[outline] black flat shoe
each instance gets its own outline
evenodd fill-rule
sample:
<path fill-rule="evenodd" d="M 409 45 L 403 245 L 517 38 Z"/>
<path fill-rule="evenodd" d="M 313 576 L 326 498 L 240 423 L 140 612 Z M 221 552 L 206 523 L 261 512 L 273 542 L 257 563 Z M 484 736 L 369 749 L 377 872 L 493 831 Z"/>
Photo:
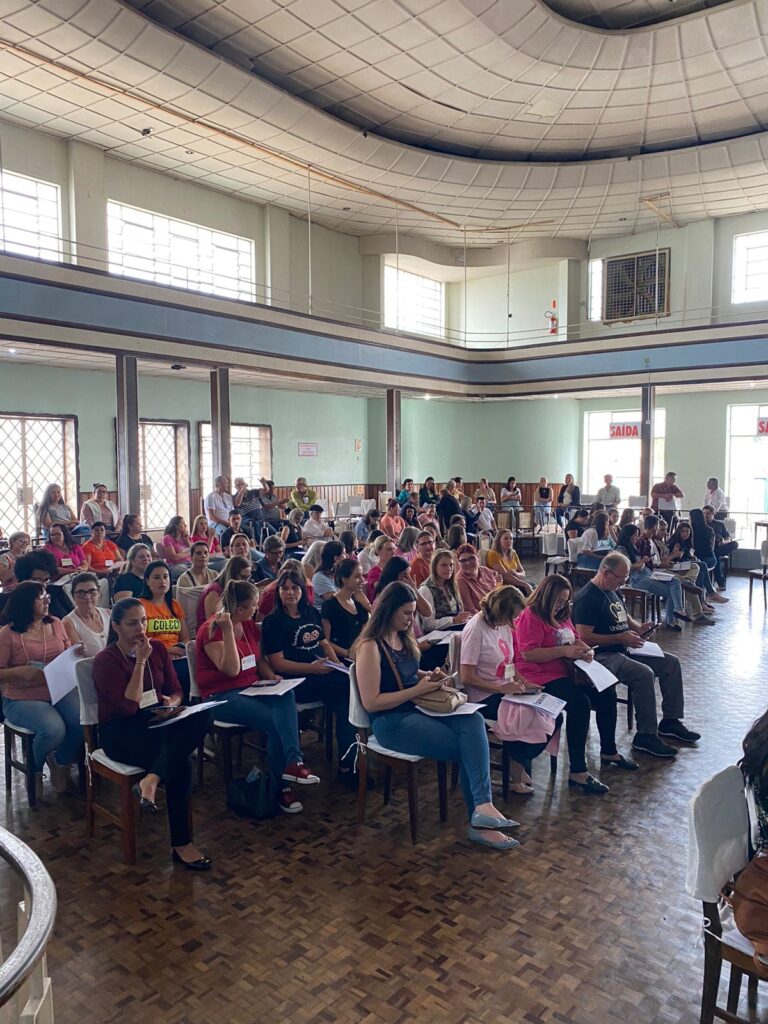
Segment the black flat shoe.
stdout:
<path fill-rule="evenodd" d="M 609 792 L 609 787 L 597 780 L 590 773 L 587 777 L 586 782 L 579 782 L 569 778 L 568 783 L 569 787 L 577 788 L 585 794 L 594 795 L 602 795 Z"/>
<path fill-rule="evenodd" d="M 155 802 L 143 797 L 138 782 L 132 787 L 132 791 L 139 801 L 140 810 L 148 813 L 155 814 L 159 813 L 159 809 Z"/>
<path fill-rule="evenodd" d="M 635 771 L 639 769 L 639 765 L 635 762 L 620 754 L 618 760 L 613 760 L 601 757 L 601 763 L 603 766 L 610 767 L 627 771 Z"/>
<path fill-rule="evenodd" d="M 194 861 L 185 861 L 174 848 L 172 851 L 172 860 L 176 863 L 182 864 L 186 869 L 194 871 L 207 871 L 211 869 L 212 864 L 212 860 L 206 856 L 202 856 Z"/>

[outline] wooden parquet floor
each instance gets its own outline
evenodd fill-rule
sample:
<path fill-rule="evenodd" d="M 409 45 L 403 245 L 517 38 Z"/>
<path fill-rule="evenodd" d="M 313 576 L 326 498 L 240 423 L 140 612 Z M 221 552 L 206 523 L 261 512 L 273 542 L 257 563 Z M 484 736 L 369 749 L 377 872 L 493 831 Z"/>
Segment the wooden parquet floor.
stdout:
<path fill-rule="evenodd" d="M 511 798 L 507 810 L 521 821 L 521 849 L 506 855 L 467 843 L 460 793 L 451 795 L 449 823 L 439 826 L 433 773 L 425 768 L 421 795 L 422 841 L 413 847 L 408 838 L 406 792 L 398 785 L 389 808 L 382 808 L 380 786 L 369 795 L 369 824 L 356 826 L 354 798 L 331 781 L 303 790 L 305 813 L 254 825 L 227 813 L 221 783 L 213 767 L 195 801 L 196 839 L 216 861 L 211 875 L 197 876 L 170 865 L 164 816 L 141 822 L 139 863 L 130 869 L 120 863 L 118 836 L 104 825 L 89 843 L 80 800 L 49 793 L 37 812 L 28 811 L 19 780 L 5 806 L 5 823 L 40 853 L 58 886 L 59 916 L 48 954 L 58 1024 L 412 1024 L 690 1024 L 698 1019 L 703 952 L 697 947 L 699 909 L 684 893 L 687 800 L 700 780 L 738 758 L 742 736 L 766 704 L 768 676 L 768 619 L 759 600 L 747 611 L 746 581 L 732 578 L 718 626 L 664 635 L 663 644 L 683 658 L 687 685 L 687 722 L 704 733 L 699 749 L 682 749 L 674 764 L 643 757 L 640 773 L 603 775 L 612 791 L 602 799 L 577 796 L 567 789 L 563 755 L 554 781 L 545 756 L 535 765 L 536 796 Z M 319 744 L 305 749 L 308 762 L 331 779 Z M 619 749 L 630 749 L 625 720 L 620 713 Z M 596 730 L 592 725 L 591 765 L 597 768 Z"/>

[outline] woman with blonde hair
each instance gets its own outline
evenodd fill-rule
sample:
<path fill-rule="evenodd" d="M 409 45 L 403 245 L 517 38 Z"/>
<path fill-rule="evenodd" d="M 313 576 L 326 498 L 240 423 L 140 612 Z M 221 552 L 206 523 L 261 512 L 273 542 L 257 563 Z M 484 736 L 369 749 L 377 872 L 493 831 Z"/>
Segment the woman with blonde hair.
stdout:
<path fill-rule="evenodd" d="M 206 586 L 201 595 L 197 611 L 197 627 L 201 626 L 205 621 L 213 616 L 219 606 L 222 595 L 227 584 L 232 580 L 245 581 L 250 582 L 252 570 L 252 562 L 247 556 L 235 555 L 228 560 L 225 567 L 211 583 Z"/>
<path fill-rule="evenodd" d="M 221 556 L 221 546 L 215 531 L 209 526 L 206 515 L 199 515 L 194 519 L 189 539 L 191 543 L 203 542 L 207 543 L 210 556 Z"/>
<path fill-rule="evenodd" d="M 366 595 L 369 602 L 373 602 L 378 582 L 385 567 L 396 552 L 395 542 L 386 534 L 382 534 L 373 544 L 373 555 L 376 561 L 367 574 L 366 583 Z"/>
<path fill-rule="evenodd" d="M 289 511 L 286 518 L 286 522 L 281 531 L 280 536 L 284 543 L 286 551 L 296 554 L 301 554 L 304 550 L 304 543 L 302 535 L 301 525 L 303 517 L 303 512 L 298 508 L 294 508 Z"/>
<path fill-rule="evenodd" d="M 418 554 L 416 545 L 420 530 L 415 527 L 407 526 L 400 534 L 396 541 L 396 553 L 410 563 Z"/>
<path fill-rule="evenodd" d="M 525 571 L 513 546 L 513 533 L 506 528 L 498 531 L 493 540 L 492 546 L 486 557 L 486 566 L 500 575 L 504 584 L 514 586 L 527 596 L 532 592 L 532 588 L 525 578 Z"/>
<path fill-rule="evenodd" d="M 471 614 L 464 611 L 456 580 L 455 560 L 451 552 L 441 549 L 436 551 L 431 560 L 429 577 L 417 592 L 430 606 L 432 614 L 423 617 L 423 627 L 426 632 L 458 626 L 462 626 L 471 618 Z"/>

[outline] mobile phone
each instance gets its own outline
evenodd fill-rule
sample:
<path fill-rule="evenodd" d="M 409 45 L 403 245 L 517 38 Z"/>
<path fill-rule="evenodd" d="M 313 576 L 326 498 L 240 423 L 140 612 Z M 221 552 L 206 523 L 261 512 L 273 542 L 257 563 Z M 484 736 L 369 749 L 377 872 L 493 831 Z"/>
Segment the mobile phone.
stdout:
<path fill-rule="evenodd" d="M 658 629 L 658 624 L 654 624 L 646 631 L 640 634 L 644 638 L 649 636 L 653 633 Z"/>

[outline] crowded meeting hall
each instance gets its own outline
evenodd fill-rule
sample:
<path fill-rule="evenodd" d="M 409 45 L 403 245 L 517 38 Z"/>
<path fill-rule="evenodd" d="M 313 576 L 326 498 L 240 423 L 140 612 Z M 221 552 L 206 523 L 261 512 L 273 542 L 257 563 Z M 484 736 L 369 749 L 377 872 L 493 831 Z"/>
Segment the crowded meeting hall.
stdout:
<path fill-rule="evenodd" d="M 768 810 L 768 18 L 759 0 L 2 0 L 0 19 L 0 703 L 5 799 L 0 825 L 0 1022 L 11 1024 L 613 1024 L 768 1022 Z"/>

